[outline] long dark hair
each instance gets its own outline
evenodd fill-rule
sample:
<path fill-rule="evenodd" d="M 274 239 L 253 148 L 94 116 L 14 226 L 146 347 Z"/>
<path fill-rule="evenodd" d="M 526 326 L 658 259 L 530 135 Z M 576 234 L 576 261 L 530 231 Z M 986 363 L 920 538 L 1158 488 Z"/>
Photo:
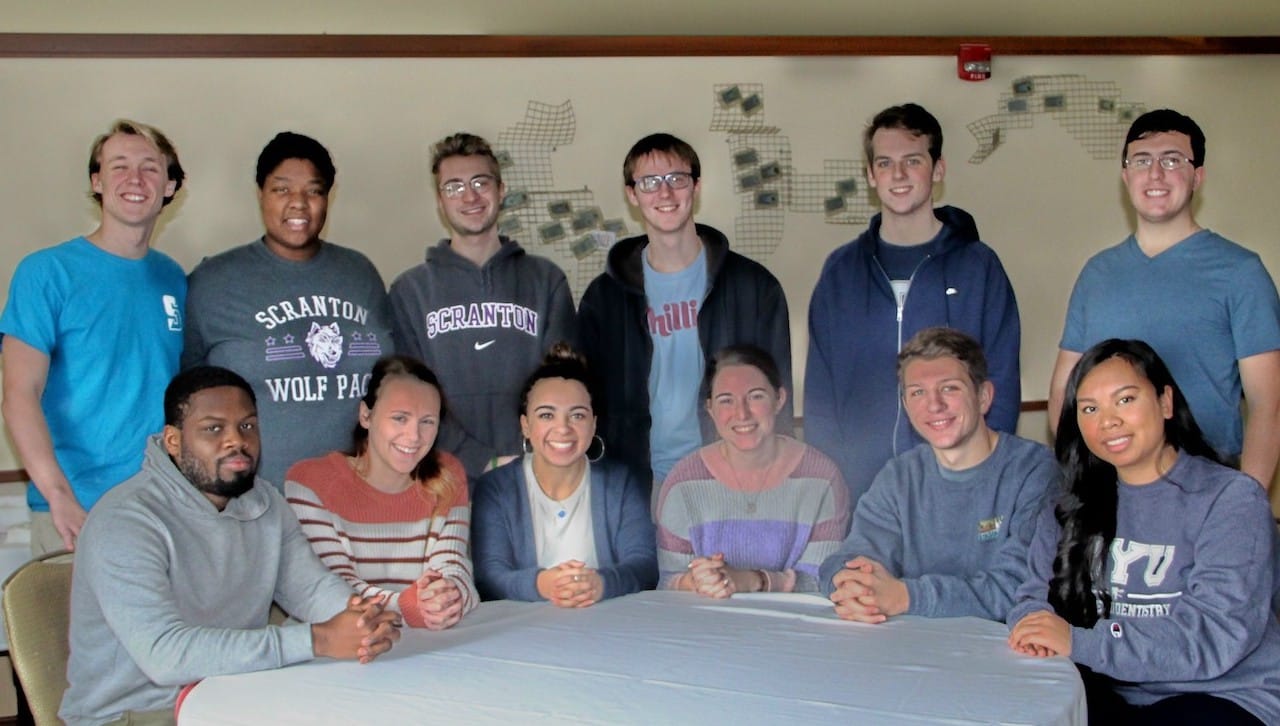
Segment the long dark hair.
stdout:
<path fill-rule="evenodd" d="M 380 358 L 374 365 L 362 402 L 372 411 L 383 383 L 390 378 L 413 378 L 435 388 L 440 397 L 439 421 L 443 422 L 446 412 L 446 404 L 443 391 L 435 374 L 423 363 L 415 358 L 401 355 L 393 355 Z M 434 444 L 411 472 L 411 476 L 428 492 L 436 496 L 436 511 L 448 508 L 453 500 L 456 487 L 461 485 L 449 471 L 444 469 L 438 447 Z M 353 431 L 353 456 L 362 457 L 368 450 L 369 430 L 357 422 Z"/>
<path fill-rule="evenodd" d="M 1048 595 L 1049 602 L 1058 614 L 1074 626 L 1092 627 L 1100 617 L 1110 617 L 1110 594 L 1100 587 L 1109 547 L 1115 535 L 1118 488 L 1116 468 L 1089 451 L 1080 430 L 1077 415 L 1078 388 L 1082 380 L 1097 366 L 1113 358 L 1119 358 L 1129 363 L 1154 386 L 1158 396 L 1167 388 L 1172 392 L 1172 416 L 1164 422 L 1164 441 L 1178 451 L 1219 461 L 1218 455 L 1205 440 L 1183 395 L 1165 364 L 1148 344 L 1139 340 L 1107 339 L 1086 351 L 1073 369 L 1067 382 L 1054 451 L 1064 472 L 1066 491 L 1054 512 L 1062 529 Z"/>

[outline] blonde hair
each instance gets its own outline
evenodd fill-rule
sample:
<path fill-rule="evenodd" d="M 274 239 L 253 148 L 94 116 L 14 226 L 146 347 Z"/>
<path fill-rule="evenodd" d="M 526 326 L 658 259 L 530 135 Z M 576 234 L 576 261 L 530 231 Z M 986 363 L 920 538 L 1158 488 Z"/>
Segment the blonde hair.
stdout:
<path fill-rule="evenodd" d="M 116 134 L 141 136 L 158 149 L 166 160 L 167 179 L 175 183 L 174 194 L 163 199 L 162 206 L 167 205 L 173 201 L 185 178 L 185 173 L 179 161 L 176 149 L 167 137 L 158 129 L 149 125 L 126 119 L 117 119 L 107 132 L 97 137 L 91 147 L 88 168 L 90 178 L 101 171 L 101 154 L 106 141 Z M 91 192 L 91 197 L 101 206 L 102 196 L 99 192 Z"/>
<path fill-rule="evenodd" d="M 381 358 L 375 363 L 362 401 L 370 411 L 374 408 L 381 388 L 388 379 L 403 378 L 419 381 L 433 387 L 441 398 L 439 418 L 442 422 L 446 413 L 446 403 L 443 390 L 434 372 L 422 362 L 409 356 L 392 355 Z M 432 516 L 447 512 L 460 486 L 465 487 L 466 481 L 459 482 L 454 474 L 445 466 L 438 446 L 434 442 L 432 447 L 412 471 L 412 475 L 424 491 L 437 497 Z M 359 458 L 367 452 L 369 431 L 357 422 L 353 432 L 353 455 Z"/>

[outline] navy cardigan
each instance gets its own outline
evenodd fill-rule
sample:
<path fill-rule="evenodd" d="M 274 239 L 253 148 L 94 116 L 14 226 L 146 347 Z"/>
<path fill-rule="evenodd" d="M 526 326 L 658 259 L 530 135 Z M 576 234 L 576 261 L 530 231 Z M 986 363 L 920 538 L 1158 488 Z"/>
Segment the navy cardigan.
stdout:
<path fill-rule="evenodd" d="M 471 542 L 476 585 L 482 600 L 508 599 L 530 601 L 544 600 L 537 590 L 536 579 L 540 569 L 537 562 L 522 459 L 517 459 L 482 476 L 477 483 L 472 502 L 472 525 Z M 590 481 L 591 518 L 599 573 L 604 583 L 604 599 L 655 588 L 658 577 L 654 527 L 649 514 L 649 497 L 641 481 L 625 464 L 604 459 L 591 464 Z"/>

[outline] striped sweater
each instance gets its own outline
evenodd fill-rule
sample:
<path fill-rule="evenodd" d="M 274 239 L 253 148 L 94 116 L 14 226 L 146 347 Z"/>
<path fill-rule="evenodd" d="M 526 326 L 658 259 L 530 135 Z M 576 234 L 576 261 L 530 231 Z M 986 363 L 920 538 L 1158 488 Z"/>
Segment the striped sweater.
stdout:
<path fill-rule="evenodd" d="M 291 467 L 286 475 L 285 494 L 317 556 L 332 570 L 345 579 L 360 596 L 393 595 L 388 605 L 402 614 L 409 625 L 422 628 L 425 624 L 418 608 L 418 579 L 426 569 L 434 569 L 455 583 L 462 595 L 464 614 L 478 603 L 469 555 L 470 506 L 464 469 L 456 457 L 442 453 L 443 465 L 458 483 L 453 501 L 445 512 L 432 517 L 436 497 L 418 485 L 396 494 L 380 492 L 355 474 L 343 453 L 332 452 L 326 456 L 304 460 Z"/>
<path fill-rule="evenodd" d="M 671 588 L 693 559 L 723 553 L 727 564 L 733 568 L 765 570 L 772 591 L 817 592 L 817 571 L 824 558 L 836 551 L 847 533 L 850 510 L 847 491 L 836 465 L 818 450 L 784 436 L 777 463 L 769 468 L 771 476 L 759 492 L 741 491 L 717 441 L 689 455 L 675 466 L 662 486 L 657 503 L 657 541 L 660 576 L 659 588 Z"/>

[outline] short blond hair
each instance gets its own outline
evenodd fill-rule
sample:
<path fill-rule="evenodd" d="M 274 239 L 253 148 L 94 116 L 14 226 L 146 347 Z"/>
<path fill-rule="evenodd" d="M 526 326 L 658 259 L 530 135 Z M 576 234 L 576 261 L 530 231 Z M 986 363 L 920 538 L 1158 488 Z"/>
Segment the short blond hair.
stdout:
<path fill-rule="evenodd" d="M 101 171 L 101 156 L 104 145 L 109 138 L 118 134 L 141 136 L 158 149 L 166 159 L 166 168 L 168 179 L 175 183 L 174 194 L 164 198 L 162 205 L 168 205 L 174 198 L 181 187 L 185 178 L 185 173 L 180 163 L 176 149 L 167 137 L 158 129 L 149 125 L 126 119 L 117 119 L 107 132 L 97 137 L 91 147 L 88 168 L 89 178 Z M 102 195 L 97 192 L 91 192 L 92 198 L 101 206 Z"/>

